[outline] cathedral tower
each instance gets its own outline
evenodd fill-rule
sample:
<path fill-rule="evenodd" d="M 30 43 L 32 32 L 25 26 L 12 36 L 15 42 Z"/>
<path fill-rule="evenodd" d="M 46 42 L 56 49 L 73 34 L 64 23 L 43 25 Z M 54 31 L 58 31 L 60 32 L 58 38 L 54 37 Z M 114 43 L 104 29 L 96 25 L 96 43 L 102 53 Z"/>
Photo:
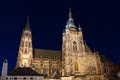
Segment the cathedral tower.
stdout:
<path fill-rule="evenodd" d="M 95 74 L 97 69 L 97 64 L 96 57 L 90 49 L 86 44 L 83 39 L 83 36 L 82 31 L 79 24 L 78 30 L 74 23 L 74 19 L 73 21 L 71 10 L 69 12 L 69 18 L 67 22 L 65 32 L 63 34 L 62 50 L 62 76 L 80 75 Z"/>
<path fill-rule="evenodd" d="M 70 67 L 74 64 L 71 63 L 74 62 L 73 59 L 74 58 L 78 59 L 77 58 L 78 55 L 82 55 L 85 54 L 85 50 L 84 45 L 82 33 L 80 26 L 79 26 L 78 30 L 74 23 L 74 21 L 72 17 L 71 9 L 70 8 L 69 14 L 69 18 L 67 22 L 65 32 L 64 31 L 63 36 L 62 51 L 62 61 L 63 65 L 61 66 L 63 66 L 62 75 L 69 75 L 73 74 L 74 70 L 76 71 L 78 70 L 78 66 L 77 68 L 76 66 L 75 69 L 73 69 L 74 67 Z M 76 65 L 79 65 L 77 64 L 79 63 L 75 62 Z"/>
<path fill-rule="evenodd" d="M 31 67 L 32 61 L 32 56 L 33 58 L 32 51 L 33 51 L 32 44 L 32 37 L 31 33 L 29 20 L 29 16 L 28 15 L 26 25 L 24 30 L 23 31 L 23 32 L 20 43 L 18 55 L 17 62 L 17 67 Z"/>

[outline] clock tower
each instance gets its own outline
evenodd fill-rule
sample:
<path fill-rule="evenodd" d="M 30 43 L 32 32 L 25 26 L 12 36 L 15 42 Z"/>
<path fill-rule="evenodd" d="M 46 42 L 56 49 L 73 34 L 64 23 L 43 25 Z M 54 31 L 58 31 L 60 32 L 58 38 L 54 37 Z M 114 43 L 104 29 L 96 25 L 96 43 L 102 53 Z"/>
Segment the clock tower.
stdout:
<path fill-rule="evenodd" d="M 24 31 L 23 29 L 23 34 L 22 35 L 20 44 L 19 49 L 17 61 L 17 63 L 16 67 L 31 67 L 32 61 L 32 56 L 33 58 L 32 51 L 33 51 L 32 44 L 32 37 L 31 33 L 29 20 L 29 16 L 28 15 L 26 25 Z"/>

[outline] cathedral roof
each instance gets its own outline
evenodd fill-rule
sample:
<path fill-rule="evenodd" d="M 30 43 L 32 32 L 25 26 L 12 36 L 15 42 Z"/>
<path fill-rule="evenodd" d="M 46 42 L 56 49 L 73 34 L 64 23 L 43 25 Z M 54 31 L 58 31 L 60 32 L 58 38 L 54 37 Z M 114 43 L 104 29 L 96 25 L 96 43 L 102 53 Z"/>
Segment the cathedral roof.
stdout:
<path fill-rule="evenodd" d="M 51 50 L 39 49 L 34 49 L 33 52 L 33 58 L 46 58 L 57 59 L 61 59 L 62 55 L 62 52 L 60 51 L 55 50 Z M 91 50 L 85 42 L 85 52 L 93 52 Z"/>
<path fill-rule="evenodd" d="M 62 58 L 61 57 L 61 51 L 51 50 L 38 49 L 34 49 L 33 52 L 33 57 L 36 58 L 42 58 L 40 57 L 45 58 L 58 59 Z"/>
<path fill-rule="evenodd" d="M 43 75 L 38 73 L 32 69 L 27 67 L 17 67 L 17 68 L 13 70 L 8 73 L 8 76 L 45 76 Z"/>

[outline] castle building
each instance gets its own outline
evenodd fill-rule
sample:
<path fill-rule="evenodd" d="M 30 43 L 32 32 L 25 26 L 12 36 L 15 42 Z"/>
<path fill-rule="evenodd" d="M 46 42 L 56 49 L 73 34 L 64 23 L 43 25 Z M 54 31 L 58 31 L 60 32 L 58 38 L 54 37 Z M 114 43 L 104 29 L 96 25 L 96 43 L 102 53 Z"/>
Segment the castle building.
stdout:
<path fill-rule="evenodd" d="M 17 61 L 16 66 L 16 68 L 21 67 L 26 67 L 34 69 L 37 72 L 41 74 L 43 74 L 47 76 L 47 78 L 52 79 L 71 80 L 107 80 L 105 77 L 103 63 L 102 63 L 100 55 L 96 52 L 92 52 L 91 50 L 84 41 L 81 26 L 80 28 L 80 24 L 78 30 L 74 23 L 74 19 L 72 18 L 72 14 L 70 9 L 69 14 L 69 18 L 65 27 L 65 31 L 63 32 L 62 41 L 62 51 L 49 50 L 39 49 L 33 49 L 32 44 L 32 34 L 30 28 L 29 16 L 28 18 L 27 16 L 27 20 L 25 28 L 22 35 L 19 48 Z"/>

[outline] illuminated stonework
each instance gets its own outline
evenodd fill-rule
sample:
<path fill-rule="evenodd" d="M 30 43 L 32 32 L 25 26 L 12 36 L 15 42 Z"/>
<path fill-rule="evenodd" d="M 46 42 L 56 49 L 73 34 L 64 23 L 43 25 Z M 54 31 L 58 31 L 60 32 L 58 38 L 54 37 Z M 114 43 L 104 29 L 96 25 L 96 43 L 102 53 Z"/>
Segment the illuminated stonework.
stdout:
<path fill-rule="evenodd" d="M 32 63 L 32 50 L 33 52 L 32 45 L 32 37 L 31 32 L 29 26 L 30 28 L 29 21 L 29 16 L 27 19 L 26 27 L 23 31 L 23 33 L 21 39 L 19 50 L 18 55 L 17 63 L 17 67 L 30 67 Z"/>
<path fill-rule="evenodd" d="M 67 23 L 65 32 L 63 33 L 63 37 L 62 54 L 62 76 L 70 76 L 74 75 L 75 76 L 80 76 L 78 77 L 75 78 L 78 80 L 94 80 L 94 78 L 95 76 L 96 78 L 96 80 L 104 80 L 102 70 L 102 68 L 99 55 L 96 53 L 95 52 L 93 53 L 86 44 L 83 39 L 82 31 L 81 30 L 77 30 L 74 24 L 74 22 L 72 18 L 71 11 L 69 14 L 69 19 Z M 83 76 L 85 77 L 79 77 L 82 76 Z M 89 78 L 88 76 L 89 74 Z M 94 75 L 94 77 L 92 76 Z"/>
<path fill-rule="evenodd" d="M 84 41 L 82 31 L 80 27 L 80 25 L 78 29 L 77 28 L 74 24 L 74 19 L 73 21 L 71 10 L 69 13 L 69 18 L 67 22 L 65 31 L 63 32 L 62 43 L 62 51 L 49 50 L 39 49 L 33 49 L 32 46 L 32 37 L 30 29 L 29 20 L 27 20 L 26 28 L 23 31 L 23 33 L 21 39 L 18 55 L 16 68 L 17 67 L 30 67 L 39 73 L 47 76 L 47 79 L 45 80 L 60 80 L 58 79 L 63 80 L 109 80 L 107 76 L 105 75 L 106 73 L 105 71 L 109 68 L 111 67 L 109 61 L 102 61 L 102 59 L 98 53 L 99 52 L 92 52 L 85 42 Z M 105 66 L 107 62 L 109 66 Z M 108 75 L 112 73 L 112 71 L 108 73 Z M 114 70 L 114 67 L 113 68 Z"/>

